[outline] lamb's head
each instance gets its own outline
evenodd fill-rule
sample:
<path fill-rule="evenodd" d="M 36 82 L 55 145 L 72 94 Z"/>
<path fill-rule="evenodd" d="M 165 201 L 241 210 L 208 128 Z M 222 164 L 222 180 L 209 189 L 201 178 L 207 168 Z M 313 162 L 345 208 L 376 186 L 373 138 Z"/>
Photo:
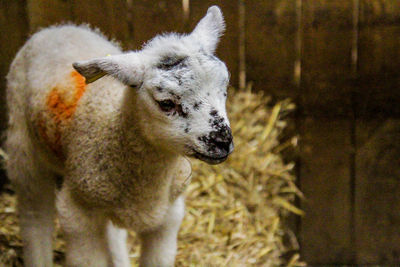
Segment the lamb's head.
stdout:
<path fill-rule="evenodd" d="M 209 7 L 207 14 L 198 24 L 192 33 L 188 35 L 169 34 L 156 37 L 146 44 L 142 50 L 134 52 L 81 62 L 74 63 L 75 69 L 86 77 L 87 82 L 92 82 L 107 74 L 112 76 L 131 87 L 127 90 L 135 90 L 134 109 L 140 119 L 141 129 L 148 141 L 163 148 L 189 156 L 195 157 L 212 164 L 223 162 L 233 150 L 232 135 L 225 107 L 229 74 L 224 63 L 214 56 L 214 52 L 225 25 L 221 12 L 217 6 Z"/>

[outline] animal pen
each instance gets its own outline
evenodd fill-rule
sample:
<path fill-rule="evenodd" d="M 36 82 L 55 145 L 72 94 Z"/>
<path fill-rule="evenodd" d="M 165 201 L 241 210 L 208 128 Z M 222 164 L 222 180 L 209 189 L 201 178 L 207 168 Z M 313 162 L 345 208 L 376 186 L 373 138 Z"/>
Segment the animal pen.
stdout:
<path fill-rule="evenodd" d="M 65 22 L 88 23 L 120 42 L 124 49 L 139 49 L 144 42 L 161 32 L 189 32 L 211 4 L 218 5 L 224 14 L 227 28 L 216 53 L 226 62 L 231 75 L 231 86 L 229 108 L 237 149 L 227 163 L 212 168 L 194 161 L 193 181 L 187 192 L 188 206 L 184 227 L 180 234 L 177 262 L 178 266 L 244 266 L 301 265 L 305 263 L 315 266 L 321 265 L 372 264 L 395 265 L 400 263 L 400 75 L 400 0 L 269 0 L 209 1 L 81 0 L 15 0 L 0 2 L 0 74 L 2 78 L 0 90 L 0 131 L 6 129 L 5 90 L 5 78 L 14 55 L 28 37 L 42 27 Z M 15 228 L 12 192 L 3 173 L 0 179 L 2 193 L 0 207 L 0 259 L 12 249 L 13 264 L 20 264 L 20 244 L 15 234 Z M 63 245 L 56 243 L 56 258 L 62 258 Z M 297 106 L 295 110 L 290 102 L 287 97 Z M 133 259 L 138 251 L 133 249 Z"/>

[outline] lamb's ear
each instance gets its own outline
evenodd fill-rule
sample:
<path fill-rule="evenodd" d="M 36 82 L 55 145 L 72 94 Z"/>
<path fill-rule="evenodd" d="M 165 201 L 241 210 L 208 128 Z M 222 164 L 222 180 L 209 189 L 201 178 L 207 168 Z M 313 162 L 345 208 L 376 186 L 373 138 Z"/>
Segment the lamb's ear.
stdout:
<path fill-rule="evenodd" d="M 225 29 L 225 24 L 223 16 L 221 10 L 216 6 L 211 6 L 208 10 L 206 16 L 202 18 L 195 28 L 191 34 L 198 42 L 200 42 L 206 52 L 214 53 L 218 43 L 220 37 L 223 33 Z"/>
<path fill-rule="evenodd" d="M 87 84 L 95 81 L 101 78 L 106 75 L 110 75 L 119 80 L 123 83 L 130 86 L 135 87 L 142 83 L 143 80 L 144 70 L 138 55 L 134 52 L 130 53 L 94 59 L 85 61 L 81 61 L 73 63 L 75 70 L 85 77 Z"/>

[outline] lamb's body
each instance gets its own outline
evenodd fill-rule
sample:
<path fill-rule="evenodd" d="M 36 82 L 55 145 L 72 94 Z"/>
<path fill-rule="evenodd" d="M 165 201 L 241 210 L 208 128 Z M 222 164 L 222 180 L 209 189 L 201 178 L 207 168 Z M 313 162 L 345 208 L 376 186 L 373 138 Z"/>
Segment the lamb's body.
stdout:
<path fill-rule="evenodd" d="M 115 61 L 111 71 L 104 62 L 122 53 L 119 47 L 87 28 L 70 25 L 48 28 L 34 35 L 19 52 L 12 64 L 8 79 L 8 89 L 7 93 L 10 116 L 6 147 L 10 157 L 7 168 L 9 176 L 16 188 L 18 195 L 22 236 L 25 243 L 25 261 L 28 266 L 51 266 L 51 235 L 55 196 L 61 225 L 67 240 L 67 264 L 74 266 L 130 266 L 125 245 L 126 232 L 116 227 L 133 229 L 141 235 L 143 244 L 141 263 L 146 266 L 168 266 L 173 264 L 176 248 L 176 237 L 184 211 L 184 202 L 181 193 L 190 179 L 190 163 L 182 156 L 189 148 L 187 138 L 198 132 L 189 128 L 190 122 L 199 124 L 198 120 L 210 122 L 204 128 L 216 129 L 211 134 L 196 137 L 193 147 L 206 144 L 211 155 L 229 154 L 232 149 L 230 131 L 224 119 L 224 111 L 202 104 L 212 120 L 200 117 L 196 121 L 196 113 L 189 110 L 179 95 L 180 106 L 176 105 L 176 112 L 165 117 L 158 109 L 154 110 L 154 100 L 148 100 L 149 88 L 160 90 L 154 83 L 158 82 L 171 89 L 175 85 L 184 86 L 185 82 L 158 81 L 160 73 L 165 76 L 164 65 L 155 69 L 157 75 L 151 76 L 154 66 L 145 62 L 150 62 L 148 55 L 141 58 L 141 62 L 150 66 L 132 68 L 127 71 L 126 62 L 136 62 L 137 54 L 131 54 Z M 92 62 L 72 66 L 73 62 L 105 57 L 99 66 Z M 195 71 L 185 69 L 176 71 L 180 76 L 194 78 Z M 126 85 L 131 78 L 141 84 L 139 91 Z M 177 122 L 184 124 L 186 136 L 174 136 L 176 131 L 183 131 Z M 221 162 L 220 158 L 206 156 L 196 153 L 211 162 Z M 105 74 L 111 74 L 93 83 L 85 84 L 95 76 L 94 81 Z M 202 55 L 215 61 L 211 66 L 222 66 L 210 55 Z M 142 72 L 147 74 L 144 79 L 135 78 Z M 213 9 L 211 16 L 220 15 L 219 10 Z M 199 110 L 200 102 L 194 102 L 194 110 Z M 175 98 L 179 90 L 168 94 Z M 182 148 L 173 149 L 175 145 L 182 143 Z M 205 99 L 189 95 L 188 99 Z M 99 69 L 105 66 L 105 70 L 99 74 Z M 204 79 L 215 79 L 202 75 Z M 163 130 L 171 130 L 169 135 Z M 168 65 L 167 72 L 172 68 Z"/>
<path fill-rule="evenodd" d="M 78 99 L 76 90 L 78 86 L 75 77 L 81 76 L 72 67 L 72 62 L 121 53 L 120 49 L 102 37 L 85 27 L 61 26 L 44 30 L 34 35 L 19 53 L 12 66 L 9 76 L 8 100 L 10 113 L 12 117 L 8 134 L 7 149 L 10 154 L 10 169 L 14 166 L 19 169 L 23 166 L 31 166 L 41 173 L 48 172 L 50 176 L 57 175 L 62 176 L 67 185 L 60 196 L 59 201 L 71 192 L 93 213 L 97 211 L 106 215 L 121 227 L 133 229 L 140 232 L 154 228 L 162 224 L 166 213 L 175 199 L 185 179 L 190 177 L 190 167 L 187 161 L 178 155 L 159 150 L 150 145 L 142 138 L 131 109 L 136 105 L 126 105 L 126 101 L 134 103 L 135 98 L 125 86 L 111 77 L 106 77 L 93 84 L 86 85 L 82 96 Z M 27 177 L 23 175 L 10 176 L 14 183 L 25 186 L 55 181 L 37 180 L 44 177 Z M 19 155 L 14 157 L 13 152 L 20 153 L 21 147 L 28 156 L 23 158 Z M 72 213 L 67 205 L 62 216 Z M 183 217 L 183 204 L 179 211 Z M 42 194 L 50 193 L 40 188 Z M 28 55 L 32 51 L 37 51 L 32 55 Z"/>
<path fill-rule="evenodd" d="M 106 77 L 93 84 L 86 85 L 79 82 L 85 79 L 73 69 L 72 63 L 81 60 L 122 53 L 117 46 L 85 27 L 62 26 L 44 30 L 36 34 L 24 47 L 14 62 L 9 76 L 10 84 L 9 103 L 15 103 L 14 98 L 21 98 L 22 102 L 30 105 L 13 105 L 9 106 L 11 114 L 21 113 L 22 117 L 14 119 L 15 123 L 26 125 L 27 130 L 24 142 L 33 142 L 33 152 L 41 158 L 44 166 L 65 177 L 65 181 L 83 201 L 103 209 L 112 208 L 106 212 L 111 215 L 118 213 L 116 222 L 125 227 L 134 227 L 141 231 L 146 227 L 153 227 L 159 224 L 169 206 L 170 192 L 178 190 L 170 187 L 179 172 L 186 178 L 191 174 L 187 161 L 177 154 L 159 150 L 146 142 L 138 128 L 135 107 L 135 94 L 124 85 L 111 77 Z M 22 65 L 26 70 L 26 78 L 21 80 L 15 78 Z M 86 176 L 95 174 L 96 180 L 90 183 Z M 146 211 L 141 202 L 145 203 L 145 207 L 151 207 L 151 211 Z M 24 56 L 31 51 L 36 51 L 35 55 Z M 10 128 L 10 140 L 15 135 Z M 26 86 L 17 88 L 21 83 Z M 139 222 L 143 218 L 146 223 Z M 67 51 L 62 54 L 57 51 Z M 14 81 L 19 85 L 13 86 Z"/>

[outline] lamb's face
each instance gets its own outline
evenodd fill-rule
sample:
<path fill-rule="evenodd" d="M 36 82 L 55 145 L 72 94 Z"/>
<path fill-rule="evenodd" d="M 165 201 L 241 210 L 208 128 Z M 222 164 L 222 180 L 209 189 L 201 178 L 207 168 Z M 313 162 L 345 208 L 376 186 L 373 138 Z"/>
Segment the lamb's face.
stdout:
<path fill-rule="evenodd" d="M 143 118 L 142 127 L 148 138 L 154 143 L 188 156 L 193 156 L 209 163 L 215 164 L 224 161 L 233 150 L 232 134 L 226 113 L 225 104 L 227 96 L 227 88 L 229 80 L 229 74 L 224 63 L 213 55 L 201 49 L 189 53 L 185 53 L 189 48 L 184 46 L 185 40 L 181 40 L 183 49 L 160 56 L 154 63 L 151 68 L 146 69 L 144 81 L 139 91 L 138 101 L 144 105 L 143 113 L 139 115 Z"/>
<path fill-rule="evenodd" d="M 206 15 L 198 24 L 191 34 L 182 36 L 174 34 L 155 37 L 140 51 L 74 63 L 74 68 L 85 77 L 87 83 L 93 82 L 105 75 L 110 75 L 137 91 L 136 103 L 132 103 L 138 116 L 141 130 L 145 138 L 155 145 L 184 155 L 193 156 L 212 164 L 220 163 L 226 159 L 233 149 L 232 136 L 225 108 L 229 76 L 225 64 L 214 56 L 214 52 L 225 25 L 221 12 L 218 7 L 209 7 Z"/>

